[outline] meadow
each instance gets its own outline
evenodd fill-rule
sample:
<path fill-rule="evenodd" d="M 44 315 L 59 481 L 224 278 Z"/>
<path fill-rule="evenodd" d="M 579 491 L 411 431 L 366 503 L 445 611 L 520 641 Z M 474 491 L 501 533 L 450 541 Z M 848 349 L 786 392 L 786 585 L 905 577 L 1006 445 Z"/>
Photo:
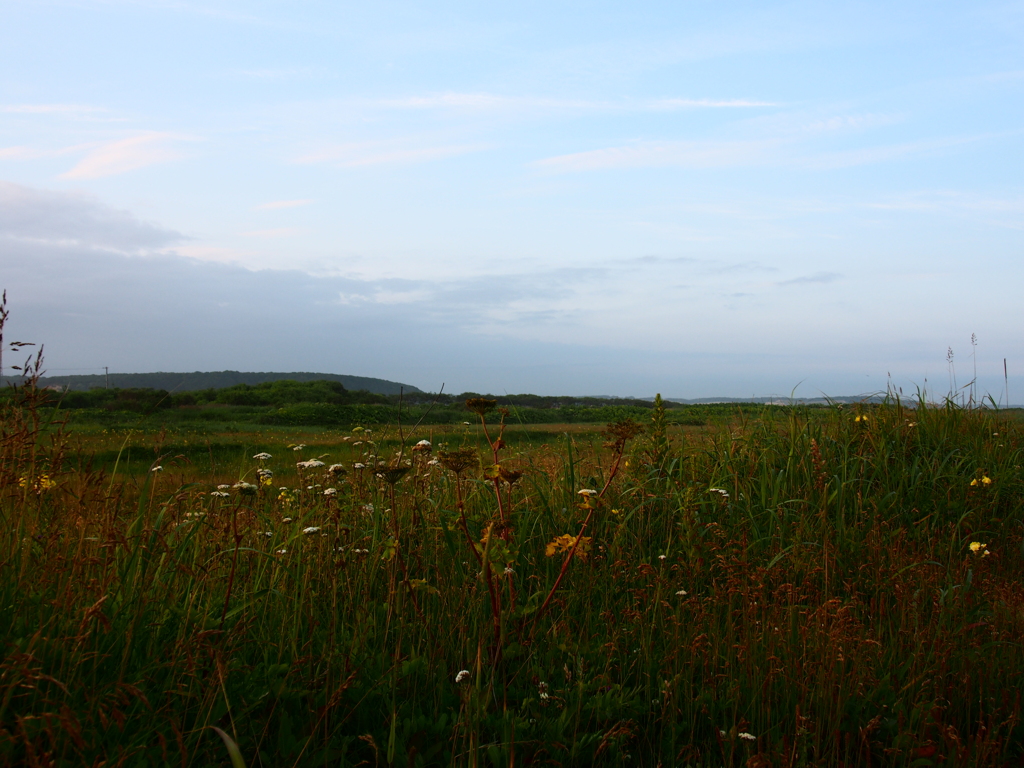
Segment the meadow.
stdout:
<path fill-rule="evenodd" d="M 46 395 L 26 385 L 0 403 L 0 764 L 39 766 L 575 766 L 1009 766 L 1024 761 L 1021 683 L 1024 678 L 1024 460 L 1017 412 L 900 402 L 819 408 L 725 407 L 685 424 L 658 406 L 603 424 L 527 424 L 486 397 L 451 405 L 459 419 L 291 426 L 243 422 L 86 420 L 47 406 Z"/>

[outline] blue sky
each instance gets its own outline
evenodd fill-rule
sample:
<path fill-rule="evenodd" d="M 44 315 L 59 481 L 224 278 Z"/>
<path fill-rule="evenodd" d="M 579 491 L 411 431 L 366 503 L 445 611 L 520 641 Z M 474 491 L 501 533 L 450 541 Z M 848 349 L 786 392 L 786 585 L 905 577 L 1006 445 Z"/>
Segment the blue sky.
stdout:
<path fill-rule="evenodd" d="M 497 8 L 477 3 L 0 1 L 0 267 L 12 314 L 9 335 L 45 343 L 50 371 L 309 370 L 386 377 L 432 390 L 677 396 L 842 395 L 926 384 L 938 397 L 949 391 L 948 347 L 962 384 L 977 366 L 982 388 L 1000 397 L 1006 357 L 1012 402 L 1024 401 L 1024 351 L 1019 294 L 1024 281 L 1024 3 L 523 3 Z"/>

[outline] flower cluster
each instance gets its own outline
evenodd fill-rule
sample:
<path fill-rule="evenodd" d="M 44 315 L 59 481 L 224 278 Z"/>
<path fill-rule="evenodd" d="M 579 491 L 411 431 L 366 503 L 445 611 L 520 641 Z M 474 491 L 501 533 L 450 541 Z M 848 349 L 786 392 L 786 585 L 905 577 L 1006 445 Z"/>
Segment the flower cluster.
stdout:
<path fill-rule="evenodd" d="M 546 545 L 545 554 L 549 557 L 561 552 L 566 553 L 573 550 L 574 546 L 577 555 L 584 558 L 590 549 L 592 538 L 587 536 L 579 537 L 567 534 L 556 537 Z"/>
<path fill-rule="evenodd" d="M 19 480 L 19 487 L 26 489 L 30 489 L 37 494 L 41 494 L 44 492 L 56 487 L 57 483 L 46 474 L 42 474 L 33 480 L 23 475 Z"/>

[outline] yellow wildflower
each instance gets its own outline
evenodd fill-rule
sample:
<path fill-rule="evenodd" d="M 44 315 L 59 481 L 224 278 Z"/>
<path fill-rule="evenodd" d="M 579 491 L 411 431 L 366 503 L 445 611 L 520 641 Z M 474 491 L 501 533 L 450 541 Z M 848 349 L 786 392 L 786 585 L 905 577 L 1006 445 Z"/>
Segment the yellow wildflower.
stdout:
<path fill-rule="evenodd" d="M 546 547 L 545 553 L 548 558 L 560 552 L 569 552 L 575 547 L 577 556 L 585 557 L 590 548 L 592 537 L 579 537 L 579 542 L 577 546 L 577 537 L 567 534 L 555 537 Z"/>
<path fill-rule="evenodd" d="M 984 549 L 987 545 L 987 544 L 976 541 L 970 543 L 969 547 L 971 551 L 976 553 Z"/>

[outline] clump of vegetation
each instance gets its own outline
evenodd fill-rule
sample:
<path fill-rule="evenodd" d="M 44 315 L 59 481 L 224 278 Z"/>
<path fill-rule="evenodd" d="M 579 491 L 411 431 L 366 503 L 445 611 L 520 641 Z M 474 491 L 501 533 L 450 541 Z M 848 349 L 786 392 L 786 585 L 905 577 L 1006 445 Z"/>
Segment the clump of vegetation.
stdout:
<path fill-rule="evenodd" d="M 124 454 L 132 441 L 150 441 L 150 461 L 127 472 L 94 468 L 69 425 L 52 421 L 30 379 L 3 402 L 0 419 L 0 762 L 13 765 L 586 765 L 1016 765 L 1024 758 L 1020 681 L 1024 676 L 1021 440 L 1018 427 L 994 411 L 900 404 L 809 411 L 777 408 L 702 430 L 681 430 L 655 410 L 645 419 L 521 439 L 511 412 L 490 398 L 469 398 L 461 412 L 469 427 L 357 426 L 303 444 L 282 430 L 202 468 L 154 436 L 105 435 L 100 442 Z"/>

